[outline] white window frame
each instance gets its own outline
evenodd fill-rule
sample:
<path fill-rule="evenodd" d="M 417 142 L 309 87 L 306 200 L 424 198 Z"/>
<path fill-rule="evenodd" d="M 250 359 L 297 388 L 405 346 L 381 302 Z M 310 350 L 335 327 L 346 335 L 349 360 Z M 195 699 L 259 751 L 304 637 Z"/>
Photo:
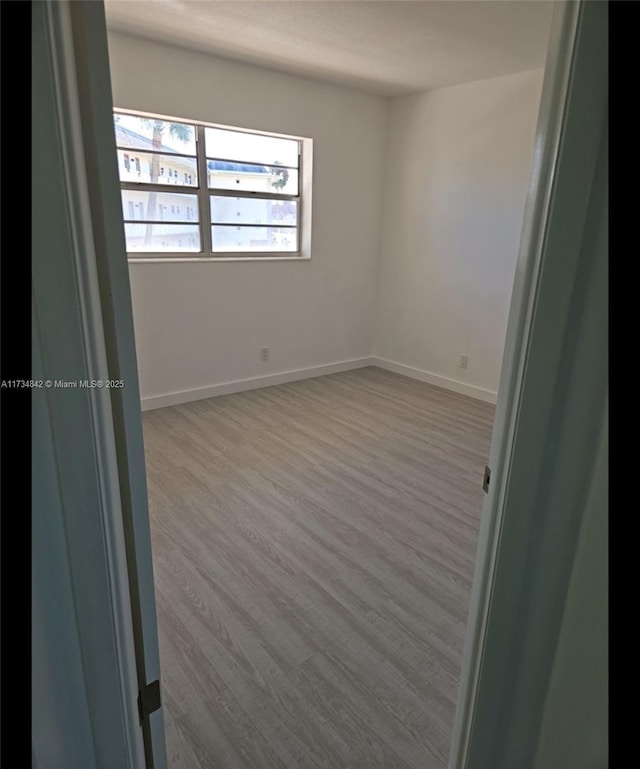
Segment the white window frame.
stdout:
<path fill-rule="evenodd" d="M 114 108 L 112 113 L 186 124 L 195 127 L 196 159 L 198 185 L 169 184 L 126 181 L 119 180 L 121 190 L 153 191 L 195 195 L 197 199 L 198 224 L 201 248 L 199 252 L 162 251 L 158 252 L 127 251 L 128 261 L 144 263 L 170 262 L 269 261 L 290 261 L 309 260 L 311 256 L 311 218 L 312 162 L 313 140 L 307 137 L 269 132 L 195 120 L 190 118 L 170 116 L 125 108 Z M 298 145 L 298 189 L 296 195 L 274 192 L 260 192 L 232 190 L 208 186 L 207 159 L 205 141 L 205 128 L 212 128 L 297 141 Z M 295 227 L 297 231 L 297 251 L 212 251 L 212 243 L 210 198 L 214 195 L 250 199 L 292 200 L 296 202 L 297 220 Z M 136 151 L 148 154 L 170 154 L 165 152 L 144 148 Z M 245 160 L 237 159 L 228 162 L 253 163 L 257 161 L 249 158 Z M 116 147 L 121 151 L 127 151 L 131 159 L 133 148 Z M 130 221 L 123 210 L 123 226 Z M 193 157 L 195 156 L 177 152 L 177 156 Z M 163 218 L 163 224 L 174 223 Z M 190 219 L 190 226 L 197 223 Z M 188 222 L 180 221 L 175 224 L 185 224 Z"/>

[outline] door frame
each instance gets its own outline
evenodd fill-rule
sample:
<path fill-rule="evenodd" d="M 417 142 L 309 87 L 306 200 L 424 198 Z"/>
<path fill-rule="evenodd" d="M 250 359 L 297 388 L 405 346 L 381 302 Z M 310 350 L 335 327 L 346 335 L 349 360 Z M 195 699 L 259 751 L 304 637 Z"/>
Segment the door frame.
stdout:
<path fill-rule="evenodd" d="M 606 279 L 601 275 L 607 252 L 591 254 L 585 245 L 590 207 L 606 205 L 606 175 L 601 168 L 607 117 L 607 3 L 570 0 L 555 5 L 537 126 L 535 144 L 505 346 L 489 461 L 491 480 L 483 506 L 449 769 L 501 768 L 508 730 L 519 728 L 518 742 L 505 766 L 520 766 L 514 755 L 535 745 L 554 653 L 590 475 L 596 459 L 607 404 L 606 344 L 607 322 Z M 550 523 L 540 509 L 553 507 L 551 500 L 563 499 L 567 510 L 565 521 Z M 595 295 L 594 313 L 603 327 L 595 331 L 584 320 Z M 568 470 L 566 479 L 557 479 L 549 468 L 550 457 Z M 522 688 L 526 665 L 537 671 L 537 681 L 529 680 L 525 699 Z M 599 273 L 601 289 L 594 295 L 587 276 Z M 545 621 L 539 627 L 526 616 L 532 606 Z M 580 346 L 591 345 L 596 355 L 580 359 Z M 572 413 L 572 400 L 580 402 L 581 414 Z M 580 464 L 569 466 L 570 451 Z M 593 371 L 594 361 L 605 368 Z M 532 500 L 545 500 L 538 509 Z M 551 432 L 558 448 L 549 444 Z M 559 546 L 549 546 L 554 536 Z M 526 718 L 520 708 L 530 708 Z"/>
<path fill-rule="evenodd" d="M 34 223 L 32 239 L 32 366 L 43 387 L 32 391 L 34 425 L 41 431 L 32 435 L 33 509 L 32 569 L 34 609 L 54 593 L 54 602 L 34 624 L 32 646 L 40 651 L 37 660 L 38 677 L 32 681 L 33 760 L 76 766 L 121 766 L 131 769 L 142 768 L 145 756 L 137 706 L 138 684 L 135 660 L 134 637 L 117 456 L 118 452 L 110 389 L 85 384 L 110 379 L 97 273 L 95 241 L 84 157 L 69 3 L 37 2 L 32 3 L 32 91 L 34 122 L 32 126 L 32 212 Z M 64 686 L 59 682 L 61 659 L 74 654 L 79 663 Z M 86 754 L 79 760 L 73 745 L 74 723 Z M 68 605 L 68 615 L 54 616 L 57 602 Z M 47 528 L 52 539 L 49 550 L 43 541 Z"/>
<path fill-rule="evenodd" d="M 61 158 L 51 174 L 59 184 L 70 235 L 63 247 L 63 230 L 47 217 L 46 190 L 39 175 L 34 177 L 35 231 L 33 266 L 34 347 L 41 350 L 43 378 L 52 381 L 61 378 L 61 367 L 66 369 L 66 380 L 124 382 L 124 387 L 71 389 L 72 398 L 64 399 L 55 387 L 43 392 L 53 430 L 51 435 L 63 499 L 69 565 L 76 586 L 75 607 L 91 716 L 96 766 L 125 766 L 129 769 L 167 769 L 162 707 L 149 712 L 139 706 L 145 686 L 161 679 L 141 411 L 127 258 L 121 216 L 120 190 L 117 171 L 105 13 L 103 2 L 40 0 L 32 5 L 38 37 L 32 53 L 42 75 L 34 87 L 34 148 L 44 159 Z M 82 509 L 73 508 L 78 487 L 89 486 L 96 474 L 95 498 L 84 499 L 84 520 L 95 514 L 90 532 L 86 523 L 82 539 L 76 532 L 83 527 Z M 102 583 L 109 594 L 96 599 L 103 611 L 101 622 L 95 620 L 95 606 L 83 607 L 80 597 Z M 65 485 L 63 469 L 79 464 L 78 456 L 96 457 L 86 468 L 86 483 L 74 476 Z M 101 686 L 89 686 L 93 669 L 102 672 Z M 86 556 L 92 550 L 105 558 Z M 46 79 L 49 91 L 39 88 Z M 118 743 L 118 760 L 112 757 Z M 47 563 L 36 565 L 46 572 Z"/>

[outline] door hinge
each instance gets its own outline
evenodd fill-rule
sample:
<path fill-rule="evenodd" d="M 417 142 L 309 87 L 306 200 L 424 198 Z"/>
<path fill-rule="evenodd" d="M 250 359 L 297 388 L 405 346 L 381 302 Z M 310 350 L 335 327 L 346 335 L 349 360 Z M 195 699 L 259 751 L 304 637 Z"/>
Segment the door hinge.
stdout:
<path fill-rule="evenodd" d="M 138 705 L 140 724 L 152 713 L 159 709 L 161 705 L 160 683 L 158 679 L 144 686 L 139 692 Z"/>
<path fill-rule="evenodd" d="M 483 481 L 482 487 L 485 493 L 488 493 L 490 481 L 491 474 L 491 470 L 489 466 L 485 466 Z"/>

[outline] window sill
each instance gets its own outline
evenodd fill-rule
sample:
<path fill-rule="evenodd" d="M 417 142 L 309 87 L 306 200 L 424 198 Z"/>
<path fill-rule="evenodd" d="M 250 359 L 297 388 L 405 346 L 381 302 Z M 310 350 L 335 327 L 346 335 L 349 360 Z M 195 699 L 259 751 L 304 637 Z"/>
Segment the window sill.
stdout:
<path fill-rule="evenodd" d="M 310 261 L 312 256 L 296 255 L 275 255 L 267 253 L 261 254 L 258 253 L 250 256 L 234 256 L 230 255 L 220 256 L 163 256 L 158 255 L 142 256 L 127 254 L 128 262 L 137 264 L 144 263 L 172 263 L 227 262 L 257 262 L 274 261 L 289 262 Z"/>

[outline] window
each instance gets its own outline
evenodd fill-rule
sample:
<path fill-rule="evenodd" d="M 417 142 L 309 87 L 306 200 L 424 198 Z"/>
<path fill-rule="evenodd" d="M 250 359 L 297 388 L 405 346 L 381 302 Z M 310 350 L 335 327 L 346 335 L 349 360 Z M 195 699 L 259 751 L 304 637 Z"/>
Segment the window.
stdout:
<path fill-rule="evenodd" d="M 133 158 L 138 177 L 121 171 L 120 176 L 126 245 L 130 258 L 169 257 L 203 258 L 284 257 L 308 256 L 308 249 L 302 249 L 303 203 L 305 230 L 308 234 L 309 196 L 301 197 L 303 144 L 311 140 L 166 118 L 162 116 L 134 114 L 116 111 L 114 117 L 117 152 L 124 162 L 119 167 L 128 166 L 131 150 L 140 156 Z M 139 217 L 132 216 L 133 201 L 140 212 Z"/>

